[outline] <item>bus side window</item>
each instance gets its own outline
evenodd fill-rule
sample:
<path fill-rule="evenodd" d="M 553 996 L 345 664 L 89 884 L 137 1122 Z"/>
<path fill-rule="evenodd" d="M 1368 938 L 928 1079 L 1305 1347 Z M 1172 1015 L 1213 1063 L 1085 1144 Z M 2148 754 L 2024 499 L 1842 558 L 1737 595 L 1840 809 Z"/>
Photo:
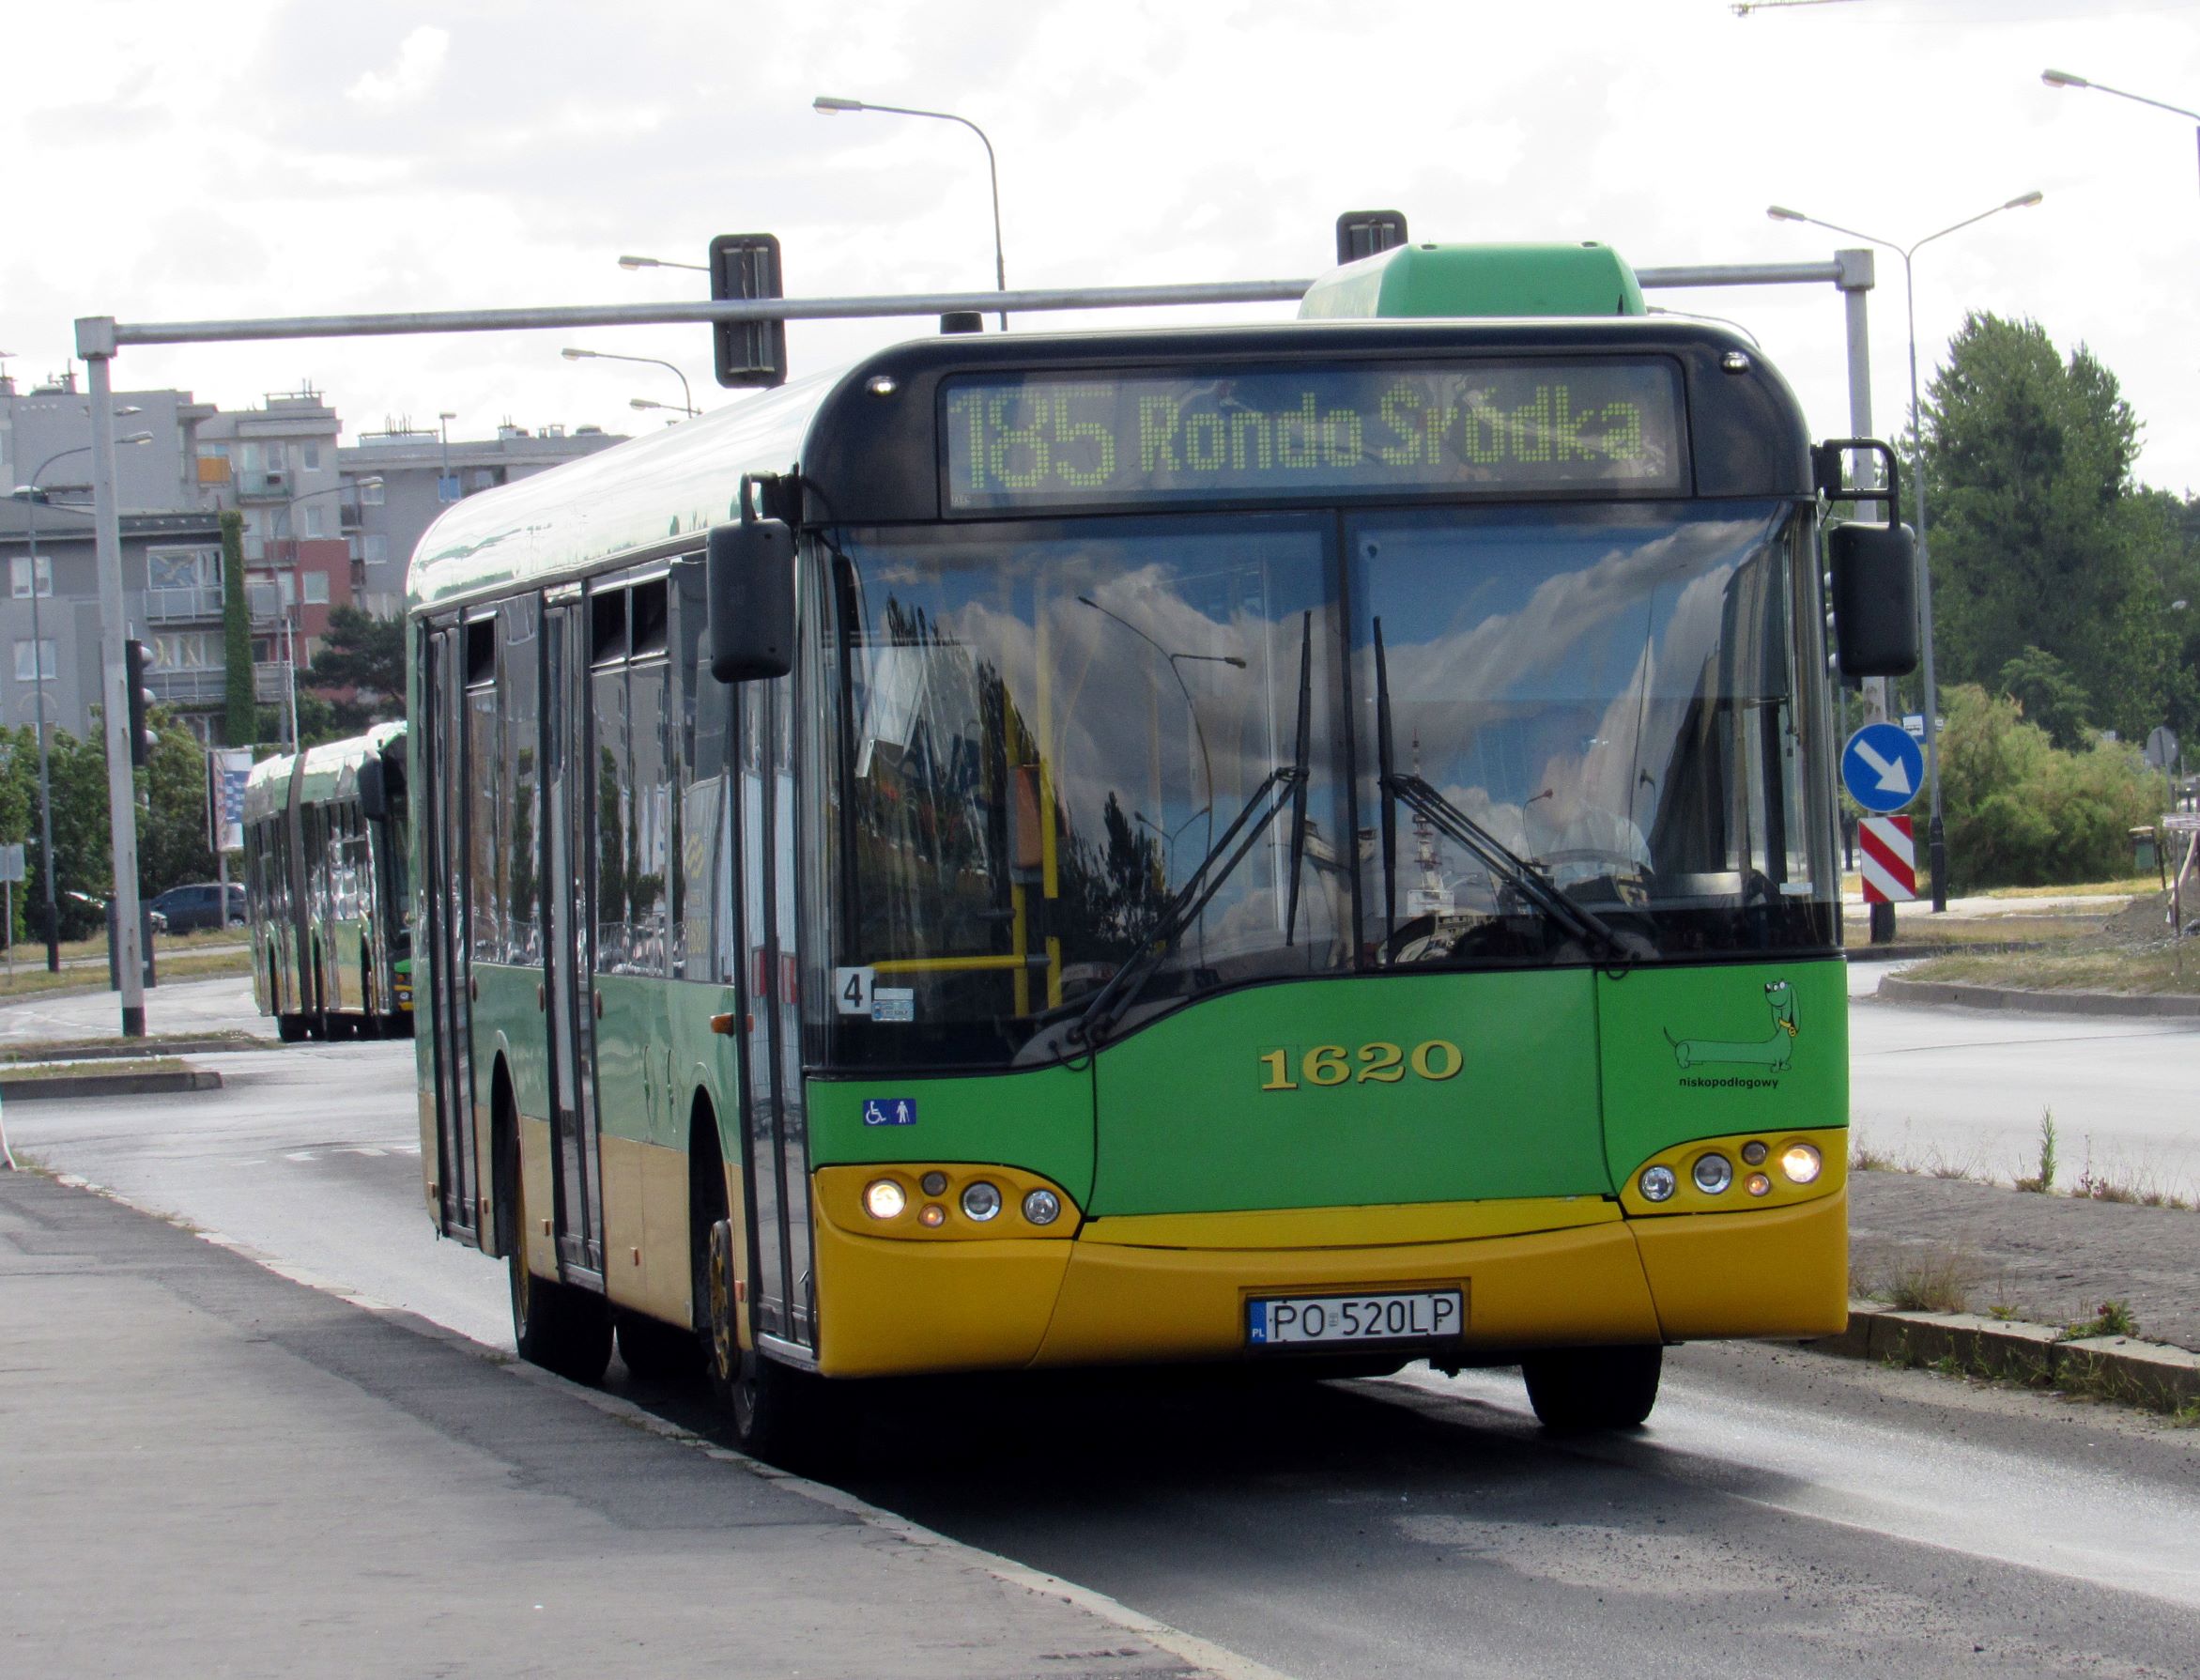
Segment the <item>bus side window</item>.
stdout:
<path fill-rule="evenodd" d="M 701 661 L 705 607 L 700 564 L 676 569 L 679 586 L 675 663 L 679 702 L 677 902 L 680 926 L 678 974 L 692 980 L 728 984 L 733 978 L 731 921 L 731 855 L 726 829 L 728 753 L 735 688 L 718 682 Z"/>
<path fill-rule="evenodd" d="M 671 792 L 666 741 L 668 660 L 653 657 L 634 664 L 627 674 L 631 751 L 628 763 L 629 814 L 628 970 L 660 977 L 667 973 L 667 910 Z"/>
<path fill-rule="evenodd" d="M 531 594 L 505 601 L 499 609 L 500 698 L 504 724 L 501 753 L 494 768 L 501 834 L 509 855 L 508 898 L 497 907 L 503 930 L 501 961 L 516 964 L 540 963 L 540 802 L 536 766 L 539 742 L 538 597 Z"/>

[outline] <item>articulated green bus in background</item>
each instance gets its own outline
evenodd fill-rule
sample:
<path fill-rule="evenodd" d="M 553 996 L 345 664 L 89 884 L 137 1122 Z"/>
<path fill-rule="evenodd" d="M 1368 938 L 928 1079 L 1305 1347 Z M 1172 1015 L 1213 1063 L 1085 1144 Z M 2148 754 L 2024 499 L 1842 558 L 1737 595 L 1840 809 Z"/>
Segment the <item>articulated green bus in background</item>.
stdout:
<path fill-rule="evenodd" d="M 587 1380 L 602 1374 L 615 1327 L 630 1367 L 662 1372 L 700 1352 L 744 1441 L 763 1449 L 801 1424 L 817 1380 L 1128 1362 L 1265 1362 L 1307 1373 L 1519 1364 L 1546 1423 L 1625 1426 L 1651 1410 L 1665 1345 L 1692 1338 L 1823 1334 L 1845 1322 L 1847 1062 L 1823 524 L 1839 457 L 1812 450 L 1791 391 L 1728 326 L 1644 312 L 1632 274 L 1608 250 L 1581 247 L 1394 249 L 1317 285 L 1299 323 L 1211 330 L 943 337 L 913 343 L 454 507 L 420 545 L 409 579 L 423 1161 L 438 1226 L 506 1258 L 522 1355 Z M 1851 525 L 1830 546 L 1845 670 L 1892 670 L 1916 634 L 1900 528 Z"/>
<path fill-rule="evenodd" d="M 244 803 L 245 881 L 254 950 L 254 994 L 261 1013 L 274 1015 L 284 1040 L 409 1033 L 412 1015 L 409 854 L 404 723 L 380 725 L 363 735 L 259 762 L 249 774 Z"/>

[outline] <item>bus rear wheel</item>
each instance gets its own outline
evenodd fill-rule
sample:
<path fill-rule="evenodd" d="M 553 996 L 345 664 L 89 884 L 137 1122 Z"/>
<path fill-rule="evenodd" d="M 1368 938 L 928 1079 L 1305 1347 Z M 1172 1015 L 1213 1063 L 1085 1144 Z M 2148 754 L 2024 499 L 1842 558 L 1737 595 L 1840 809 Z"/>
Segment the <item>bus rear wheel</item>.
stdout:
<path fill-rule="evenodd" d="M 611 1355 L 612 1320 L 601 1298 L 569 1285 L 533 1275 L 528 1265 L 524 1234 L 527 1229 L 524 1195 L 515 1172 L 512 1188 L 514 1239 L 507 1249 L 508 1278 L 515 1347 L 521 1358 L 577 1382 L 592 1385 L 601 1381 Z"/>
<path fill-rule="evenodd" d="M 1663 1347 L 1613 1347 L 1557 1349 L 1523 1360 L 1522 1368 L 1531 1403 L 1544 1427 L 1559 1434 L 1635 1429 L 1644 1423 L 1655 1404 L 1662 1367 Z"/>

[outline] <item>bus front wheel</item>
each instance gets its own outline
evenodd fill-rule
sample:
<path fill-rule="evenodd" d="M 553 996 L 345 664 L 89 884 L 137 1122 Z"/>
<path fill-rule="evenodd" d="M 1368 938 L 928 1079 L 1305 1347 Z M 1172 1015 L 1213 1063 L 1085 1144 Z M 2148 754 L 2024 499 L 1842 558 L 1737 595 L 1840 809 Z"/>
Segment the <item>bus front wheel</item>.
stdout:
<path fill-rule="evenodd" d="M 737 1446 L 754 1457 L 782 1463 L 801 1454 L 809 1437 L 808 1425 L 814 1409 L 816 1379 L 739 1346 L 734 1292 L 735 1269 L 731 1222 L 721 1219 L 710 1225 L 707 1249 L 706 1323 L 702 1333 L 706 1369 L 714 1399 L 731 1423 Z"/>
<path fill-rule="evenodd" d="M 1663 1347 L 1614 1347 L 1557 1349 L 1529 1358 L 1521 1363 L 1529 1397 L 1537 1418 L 1546 1429 L 1560 1433 L 1631 1430 L 1644 1423 L 1655 1404 L 1662 1367 Z"/>

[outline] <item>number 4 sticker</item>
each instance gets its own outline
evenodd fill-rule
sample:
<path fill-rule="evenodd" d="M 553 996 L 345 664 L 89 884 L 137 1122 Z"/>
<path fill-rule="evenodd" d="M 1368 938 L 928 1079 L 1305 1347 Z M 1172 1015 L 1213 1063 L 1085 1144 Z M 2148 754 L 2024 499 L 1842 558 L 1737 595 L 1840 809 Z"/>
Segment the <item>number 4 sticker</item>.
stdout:
<path fill-rule="evenodd" d="M 837 967 L 835 973 L 836 1008 L 838 1014 L 868 1017 L 871 1014 L 875 975 L 872 966 Z"/>

